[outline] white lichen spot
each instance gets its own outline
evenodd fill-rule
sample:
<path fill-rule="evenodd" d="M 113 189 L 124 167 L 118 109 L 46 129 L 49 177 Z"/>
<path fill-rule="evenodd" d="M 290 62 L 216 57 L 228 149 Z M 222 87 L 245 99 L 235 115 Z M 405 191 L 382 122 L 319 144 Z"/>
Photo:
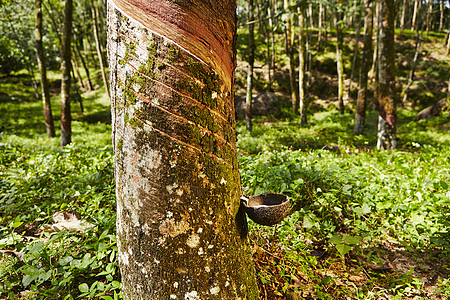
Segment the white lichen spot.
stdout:
<path fill-rule="evenodd" d="M 127 250 L 127 251 L 131 257 L 132 255 L 133 257 L 133 253 L 132 248 L 129 247 Z"/>
<path fill-rule="evenodd" d="M 198 246 L 200 241 L 200 237 L 196 234 L 195 233 L 191 235 L 190 235 L 187 240 L 186 243 L 189 247 L 194 248 Z"/>
<path fill-rule="evenodd" d="M 157 265 L 161 262 L 155 258 L 154 261 Z"/>
<path fill-rule="evenodd" d="M 209 244 L 207 248 L 210 249 L 214 248 L 214 245 L 211 244 L 210 246 Z"/>
<path fill-rule="evenodd" d="M 171 218 L 173 215 L 174 214 L 170 211 L 168 211 L 167 214 L 167 218 Z"/>
<path fill-rule="evenodd" d="M 141 271 L 143 274 L 147 274 L 147 270 L 144 268 L 142 268 Z"/>
<path fill-rule="evenodd" d="M 226 281 L 225 286 L 226 287 L 228 287 L 230 285 L 229 281 Z"/>
<path fill-rule="evenodd" d="M 177 196 L 181 197 L 183 195 L 184 191 L 181 189 L 177 189 L 176 192 Z"/>
<path fill-rule="evenodd" d="M 201 234 L 203 232 L 203 228 L 198 228 L 197 233 Z"/>
<path fill-rule="evenodd" d="M 226 182 L 225 178 L 222 177 L 220 181 L 221 186 L 222 185 L 226 185 L 227 184 L 227 180 Z"/>
<path fill-rule="evenodd" d="M 177 222 L 172 218 L 169 217 L 163 221 L 159 227 L 159 229 L 160 233 L 164 235 L 168 235 L 173 238 L 185 232 L 186 232 L 189 227 L 189 223 L 187 222 L 183 219 Z"/>
<path fill-rule="evenodd" d="M 176 252 L 177 254 L 182 255 L 186 253 L 186 251 L 182 248 L 178 248 Z"/>
<path fill-rule="evenodd" d="M 123 263 L 121 264 L 128 265 L 129 265 L 129 256 L 127 252 L 122 252 L 119 256 L 119 260 Z"/>
<path fill-rule="evenodd" d="M 212 225 L 214 223 L 210 220 L 206 220 L 205 223 L 209 225 Z"/>
<path fill-rule="evenodd" d="M 174 288 L 177 289 L 179 285 L 178 282 L 174 282 L 173 285 Z"/>
<path fill-rule="evenodd" d="M 170 297 L 170 299 L 177 299 L 177 296 L 173 294 L 171 294 Z"/>
<path fill-rule="evenodd" d="M 203 255 L 204 253 L 203 249 L 201 246 L 198 251 L 198 255 Z"/>
<path fill-rule="evenodd" d="M 173 168 L 177 165 L 177 161 L 175 160 L 171 160 L 170 162 L 169 160 L 170 167 Z"/>
<path fill-rule="evenodd" d="M 190 300 L 195 300 L 199 299 L 197 291 L 192 291 L 185 294 L 185 299 Z"/>
<path fill-rule="evenodd" d="M 179 186 L 178 185 L 177 183 L 172 184 L 174 185 L 170 185 L 166 186 L 166 190 L 170 193 L 168 194 L 172 194 L 174 190 L 175 189 Z"/>
<path fill-rule="evenodd" d="M 210 291 L 211 294 L 214 295 L 218 294 L 220 292 L 220 288 L 219 286 L 215 286 L 211 288 Z"/>
<path fill-rule="evenodd" d="M 188 208 L 188 211 L 191 212 L 192 212 L 193 209 L 192 208 Z"/>
<path fill-rule="evenodd" d="M 207 266 L 206 265 L 205 270 L 208 274 L 210 272 L 210 268 Z"/>
<path fill-rule="evenodd" d="M 217 92 L 213 92 L 211 96 L 212 99 L 216 99 L 218 95 Z"/>

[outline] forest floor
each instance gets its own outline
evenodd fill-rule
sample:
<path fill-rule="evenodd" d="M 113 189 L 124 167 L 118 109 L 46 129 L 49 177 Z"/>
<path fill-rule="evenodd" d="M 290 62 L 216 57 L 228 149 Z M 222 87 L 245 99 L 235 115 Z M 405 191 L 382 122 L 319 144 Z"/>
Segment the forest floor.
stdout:
<path fill-rule="evenodd" d="M 281 223 L 273 227 L 260 226 L 249 220 L 250 233 L 249 238 L 256 267 L 261 299 L 450 299 L 450 129 L 448 116 L 443 113 L 433 119 L 415 121 L 418 111 L 445 96 L 450 72 L 450 58 L 444 56 L 442 46 L 443 36 L 428 35 L 421 51 L 421 57 L 407 103 L 398 110 L 398 127 L 399 149 L 389 152 L 375 151 L 377 113 L 369 109 L 365 133 L 360 136 L 353 136 L 353 105 L 349 99 L 344 116 L 335 109 L 336 85 L 333 38 L 323 45 L 324 53 L 313 52 L 309 123 L 301 127 L 299 118 L 290 112 L 285 56 L 280 56 L 274 86 L 282 107 L 276 115 L 255 116 L 253 133 L 246 132 L 243 121 L 238 121 L 238 153 L 244 193 L 250 195 L 271 192 L 287 194 L 291 199 L 292 213 Z M 116 260 L 115 227 L 115 190 L 112 166 L 111 125 L 108 100 L 102 88 L 81 94 L 85 110 L 82 114 L 77 102 L 72 103 L 73 123 L 73 143 L 61 151 L 58 138 L 48 139 L 45 135 L 41 103 L 33 98 L 30 82 L 22 73 L 0 79 L 0 299 L 120 299 L 120 277 Z M 406 85 L 414 51 L 414 34 L 406 31 L 403 39 L 398 40 L 398 74 L 399 88 Z M 94 226 L 75 232 L 63 231 L 51 234 L 44 228 L 54 224 L 54 215 L 59 212 L 68 212 Z M 57 73 L 51 73 L 53 113 L 58 136 L 60 112 Z M 245 63 L 240 61 L 236 75 L 237 95 L 242 94 L 245 80 Z M 266 72 L 263 66 L 257 70 L 256 93 L 262 93 L 267 86 Z M 352 38 L 348 35 L 344 54 L 348 74 L 352 52 Z M 245 57 L 245 49 L 239 49 L 239 57 Z M 245 32 L 239 38 L 245 40 Z"/>

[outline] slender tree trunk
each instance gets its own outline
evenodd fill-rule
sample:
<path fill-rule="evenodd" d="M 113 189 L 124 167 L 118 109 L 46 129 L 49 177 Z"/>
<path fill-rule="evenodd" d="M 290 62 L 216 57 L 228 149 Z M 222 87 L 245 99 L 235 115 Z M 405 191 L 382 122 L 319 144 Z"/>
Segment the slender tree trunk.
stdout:
<path fill-rule="evenodd" d="M 254 61 L 255 45 L 254 34 L 253 15 L 254 5 L 253 0 L 249 0 L 248 5 L 248 24 L 249 34 L 248 47 L 249 51 L 248 64 L 247 85 L 246 102 L 245 116 L 246 122 L 246 127 L 247 131 L 252 132 L 252 103 L 253 83 Z"/>
<path fill-rule="evenodd" d="M 295 86 L 295 69 L 294 54 L 294 50 L 295 34 L 293 26 L 293 19 L 292 14 L 290 11 L 288 15 L 286 30 L 286 52 L 288 53 L 289 63 L 289 77 L 290 83 L 291 101 L 294 115 L 298 113 L 299 103 Z M 289 11 L 290 6 L 289 0 L 284 0 L 284 9 Z"/>
<path fill-rule="evenodd" d="M 79 85 L 84 89 L 85 87 L 80 73 L 79 70 L 78 64 L 76 59 L 75 56 L 72 59 L 72 66 L 74 73 L 75 71 L 76 78 L 78 82 Z"/>
<path fill-rule="evenodd" d="M 61 71 L 62 75 L 61 86 L 61 148 L 72 142 L 71 141 L 71 109 L 70 104 L 71 78 L 70 74 L 71 68 L 71 44 L 72 28 L 73 6 L 73 0 L 65 0 L 63 33 L 62 36 L 61 52 L 62 56 L 61 61 Z"/>
<path fill-rule="evenodd" d="M 101 43 L 99 37 L 98 26 L 99 28 L 98 19 L 98 11 L 95 5 L 95 1 L 91 0 L 91 9 L 93 17 L 94 28 L 93 29 L 96 47 L 98 58 L 99 60 L 102 77 L 104 84 L 108 97 L 110 97 L 110 94 L 106 72 L 104 64 L 103 52 L 101 48 Z"/>
<path fill-rule="evenodd" d="M 352 85 L 354 77 L 358 55 L 359 44 L 361 27 L 362 22 L 361 21 L 360 14 L 357 14 L 359 15 L 355 17 L 356 21 L 356 27 L 355 29 L 356 33 L 354 50 L 353 55 L 351 68 L 350 79 L 349 79 L 346 91 L 346 99 L 349 100 L 351 99 L 352 87 Z"/>
<path fill-rule="evenodd" d="M 356 108 L 355 121 L 354 134 L 358 135 L 362 134 L 364 130 L 366 114 L 367 92 L 368 72 L 370 63 L 370 59 L 372 55 L 372 41 L 373 19 L 373 0 L 365 0 L 364 7 L 364 45 L 359 78 L 359 85 Z"/>
<path fill-rule="evenodd" d="M 89 68 L 88 68 L 86 63 L 80 50 L 80 47 L 78 43 L 77 36 L 74 31 L 73 34 L 73 35 L 75 47 L 76 52 L 74 52 L 78 55 L 78 59 L 79 58 L 84 70 L 85 70 L 87 81 L 87 87 L 88 91 L 94 90 L 93 89 L 92 82 L 90 78 Z"/>
<path fill-rule="evenodd" d="M 47 136 L 50 138 L 55 137 L 55 131 L 52 113 L 51 106 L 51 102 L 50 95 L 46 70 L 45 57 L 42 39 L 43 34 L 42 25 L 43 18 L 42 14 L 41 1 L 43 0 L 35 0 L 35 35 L 36 45 L 37 59 L 39 68 L 42 98 L 43 105 L 44 117 L 46 128 Z"/>
<path fill-rule="evenodd" d="M 418 22 L 419 14 L 420 14 L 421 2 L 423 0 L 414 0 L 414 7 L 412 19 L 412 23 L 411 24 L 412 30 L 418 30 L 418 26 L 419 26 Z"/>
<path fill-rule="evenodd" d="M 432 11 L 432 0 L 428 0 L 427 12 L 426 17 L 426 34 L 427 36 L 430 29 L 431 25 Z"/>
<path fill-rule="evenodd" d="M 379 79 L 378 94 L 379 113 L 378 124 L 378 135 L 377 148 L 380 150 L 391 150 L 396 148 L 396 121 L 395 88 L 395 66 L 394 62 L 395 58 L 394 45 L 394 31 L 395 9 L 393 1 L 387 0 L 380 0 L 380 17 L 379 21 L 380 39 L 378 46 L 379 55 L 378 64 L 378 74 Z"/>
<path fill-rule="evenodd" d="M 439 27 L 438 31 L 441 32 L 442 32 L 443 27 L 444 23 L 444 16 L 445 6 L 444 1 L 446 0 L 441 0 L 440 3 L 440 14 Z"/>
<path fill-rule="evenodd" d="M 344 114 L 344 104 L 343 100 L 344 92 L 344 70 L 342 54 L 343 43 L 343 39 L 341 29 L 341 17 L 339 12 L 335 12 L 334 17 L 334 23 L 336 30 L 337 39 L 336 48 L 337 71 L 338 79 L 338 103 L 340 114 Z"/>
<path fill-rule="evenodd" d="M 319 53 L 321 51 L 322 33 L 322 28 L 323 10 L 323 4 L 321 1 L 319 4 L 319 8 L 318 25 L 318 36 L 317 47 Z"/>
<path fill-rule="evenodd" d="M 236 25 L 236 5 L 234 0 L 172 1 L 159 1 L 109 0 L 108 5 L 108 41 L 117 205 L 117 241 L 124 299 L 258 299 L 258 291 L 250 248 L 245 237 L 246 220 L 240 203 L 241 189 L 237 158 L 233 94 L 235 61 Z"/>
<path fill-rule="evenodd" d="M 305 78 L 305 47 L 303 27 L 304 20 L 302 8 L 298 8 L 299 35 L 299 110 L 301 118 L 301 124 L 307 124 L 306 102 L 304 85 L 305 81 L 304 76 Z"/>
<path fill-rule="evenodd" d="M 420 50 L 421 40 L 421 36 L 422 34 L 417 31 L 416 32 L 416 39 L 415 52 L 413 60 L 411 65 L 411 69 L 409 75 L 408 83 L 406 87 L 402 92 L 402 104 L 405 105 L 407 100 L 408 94 L 409 89 L 414 81 L 415 69 L 417 65 Z"/>
<path fill-rule="evenodd" d="M 374 82 L 374 89 L 375 93 L 377 93 L 378 85 L 378 77 L 377 73 L 378 67 L 378 55 L 379 33 L 379 26 L 378 28 L 379 23 L 378 21 L 380 13 L 380 6 L 379 1 L 375 0 L 374 5 L 375 3 L 375 13 L 374 20 L 375 20 L 373 24 L 375 35 L 375 41 L 372 61 L 372 65 L 370 70 L 369 77 L 371 82 Z M 377 99 L 376 96 L 375 99 Z"/>
<path fill-rule="evenodd" d="M 447 55 L 450 55 L 450 31 L 449 31 L 446 36 L 446 40 L 447 42 L 446 46 L 447 50 Z"/>
<path fill-rule="evenodd" d="M 403 0 L 402 11 L 400 21 L 400 33 L 402 33 L 404 29 L 405 25 L 405 21 L 406 9 L 408 4 L 408 0 Z"/>

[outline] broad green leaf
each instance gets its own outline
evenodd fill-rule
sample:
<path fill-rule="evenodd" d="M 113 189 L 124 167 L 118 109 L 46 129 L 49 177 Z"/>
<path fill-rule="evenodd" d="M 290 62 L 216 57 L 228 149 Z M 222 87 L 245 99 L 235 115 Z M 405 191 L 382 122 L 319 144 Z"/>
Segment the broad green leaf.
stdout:
<path fill-rule="evenodd" d="M 336 248 L 341 255 L 342 256 L 343 256 L 348 253 L 351 249 L 351 247 L 345 244 L 338 244 L 337 243 Z"/>
<path fill-rule="evenodd" d="M 352 236 L 345 234 L 342 240 L 343 243 L 350 245 L 355 245 L 359 244 L 362 240 L 362 237 L 356 236 Z"/>
<path fill-rule="evenodd" d="M 306 228 L 310 228 L 314 226 L 314 222 L 312 220 L 309 216 L 305 216 L 303 220 L 303 227 Z"/>
<path fill-rule="evenodd" d="M 335 244 L 335 245 L 343 243 L 342 242 L 342 237 L 340 235 L 336 234 L 334 234 L 329 240 L 329 242 Z"/>
<path fill-rule="evenodd" d="M 80 291 L 80 292 L 84 293 L 88 293 L 89 292 L 89 288 L 88 284 L 84 283 L 83 283 L 79 285 L 78 288 Z"/>

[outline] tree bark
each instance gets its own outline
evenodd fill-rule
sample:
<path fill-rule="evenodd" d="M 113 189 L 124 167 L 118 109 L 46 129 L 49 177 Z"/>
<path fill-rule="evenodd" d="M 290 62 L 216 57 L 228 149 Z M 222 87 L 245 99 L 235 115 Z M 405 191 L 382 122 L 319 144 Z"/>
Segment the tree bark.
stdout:
<path fill-rule="evenodd" d="M 319 4 L 318 27 L 318 36 L 317 47 L 317 51 L 320 52 L 321 50 L 322 34 L 323 28 L 322 28 L 323 10 L 323 4 L 321 1 Z"/>
<path fill-rule="evenodd" d="M 439 27 L 438 31 L 441 32 L 442 32 L 443 27 L 444 23 L 444 16 L 445 6 L 444 1 L 446 0 L 441 0 L 440 3 L 439 8 L 440 6 L 440 12 Z"/>
<path fill-rule="evenodd" d="M 355 28 L 356 34 L 355 39 L 355 43 L 352 61 L 350 77 L 348 83 L 346 91 L 346 100 L 350 100 L 352 96 L 351 97 L 352 89 L 352 85 L 354 77 L 358 55 L 361 26 L 362 24 L 360 16 L 360 12 L 355 18 L 356 20 Z"/>
<path fill-rule="evenodd" d="M 94 0 L 91 0 L 91 10 L 93 17 L 94 28 L 93 29 L 96 47 L 97 52 L 100 65 L 100 68 L 104 85 L 107 93 L 108 97 L 110 97 L 110 92 L 104 63 L 103 52 L 101 48 L 101 44 L 99 36 L 99 31 L 98 26 L 99 28 L 98 19 L 98 11 L 95 5 L 95 4 Z"/>
<path fill-rule="evenodd" d="M 407 9 L 408 2 L 407 0 L 403 0 L 402 11 L 400 21 L 400 33 L 402 33 L 404 29 L 405 25 L 406 7 Z"/>
<path fill-rule="evenodd" d="M 412 22 L 411 24 L 412 30 L 417 30 L 418 28 L 418 23 L 419 13 L 421 6 L 421 1 L 423 0 L 414 0 L 414 8 L 412 18 Z"/>
<path fill-rule="evenodd" d="M 51 102 L 47 76 L 46 69 L 46 63 L 42 39 L 43 34 L 42 25 L 43 18 L 42 13 L 42 0 L 35 0 L 35 33 L 36 47 L 38 66 L 39 66 L 41 90 L 43 106 L 44 117 L 46 128 L 47 136 L 51 138 L 55 137 L 55 131 L 52 113 L 51 106 Z"/>
<path fill-rule="evenodd" d="M 416 32 L 416 39 L 415 52 L 413 60 L 411 65 L 411 69 L 409 74 L 408 83 L 404 90 L 402 92 L 401 96 L 402 100 L 402 104 L 405 105 L 407 100 L 408 94 L 409 89 L 414 81 L 415 71 L 416 66 L 417 66 L 419 54 L 420 53 L 421 37 L 422 34 L 417 31 Z"/>
<path fill-rule="evenodd" d="M 62 36 L 61 51 L 62 56 L 61 61 L 61 71 L 62 75 L 61 86 L 61 148 L 72 142 L 71 141 L 71 111 L 70 102 L 71 78 L 70 74 L 71 68 L 71 44 L 72 28 L 73 6 L 73 0 L 65 0 L 64 17 L 63 32 Z"/>
<path fill-rule="evenodd" d="M 338 77 L 338 105 L 340 114 L 344 114 L 344 104 L 343 100 L 344 92 L 344 70 L 342 54 L 343 42 L 341 27 L 341 13 L 335 10 L 334 19 L 334 23 L 336 30 L 337 39 L 336 48 L 337 73 Z"/>
<path fill-rule="evenodd" d="M 378 46 L 378 95 L 379 115 L 377 148 L 380 150 L 391 150 L 396 148 L 396 116 L 395 93 L 395 71 L 394 32 L 395 8 L 393 1 L 389 0 L 380 0 L 380 17 L 379 22 L 380 40 Z"/>
<path fill-rule="evenodd" d="M 304 85 L 305 81 L 305 48 L 304 35 L 303 26 L 304 20 L 302 8 L 298 8 L 299 35 L 299 110 L 301 118 L 301 124 L 306 124 L 307 122 L 306 106 L 305 91 Z"/>
<path fill-rule="evenodd" d="M 186 1 L 168 1 L 109 0 L 108 5 L 108 46 L 111 87 L 111 96 L 117 204 L 117 241 L 124 299 L 258 299 L 258 291 L 250 249 L 246 239 L 246 220 L 240 203 L 241 189 L 237 158 L 233 94 L 235 62 L 236 26 L 236 5 L 234 0 Z"/>
<path fill-rule="evenodd" d="M 246 127 L 247 131 L 252 132 L 252 103 L 253 83 L 254 61 L 255 45 L 254 34 L 253 15 L 254 5 L 253 0 L 249 0 L 248 5 L 248 28 L 249 32 L 248 39 L 248 47 L 249 51 L 248 64 L 247 85 L 246 98 L 246 108 L 245 113 Z"/>
<path fill-rule="evenodd" d="M 366 113 L 367 93 L 368 72 L 371 58 L 372 54 L 372 41 L 373 19 L 373 0 L 365 0 L 364 25 L 364 45 L 359 77 L 359 85 L 356 108 L 355 119 L 354 134 L 358 135 L 362 134 L 364 130 Z"/>
<path fill-rule="evenodd" d="M 294 51 L 295 34 L 293 26 L 293 17 L 290 11 L 290 0 L 284 0 L 284 10 L 288 11 L 287 15 L 286 38 L 286 51 L 288 55 L 289 63 L 289 77 L 291 97 L 292 108 L 294 114 L 298 114 L 299 102 L 297 95 L 295 80 L 296 80 L 295 72 Z"/>
<path fill-rule="evenodd" d="M 89 68 L 88 68 L 86 63 L 83 57 L 81 52 L 80 47 L 77 40 L 77 36 L 74 30 L 73 35 L 75 47 L 76 52 L 75 52 L 78 56 L 85 71 L 87 80 L 87 87 L 88 91 L 94 90 L 93 89 L 92 82 L 90 78 Z"/>

